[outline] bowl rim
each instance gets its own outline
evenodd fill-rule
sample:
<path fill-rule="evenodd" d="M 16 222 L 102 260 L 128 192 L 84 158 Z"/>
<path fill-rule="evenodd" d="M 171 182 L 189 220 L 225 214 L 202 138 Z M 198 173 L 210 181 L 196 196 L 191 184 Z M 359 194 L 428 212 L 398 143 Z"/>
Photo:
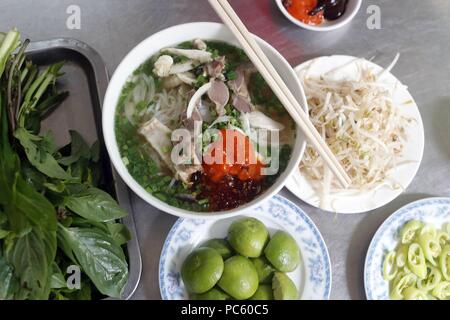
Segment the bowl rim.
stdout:
<path fill-rule="evenodd" d="M 353 20 L 356 15 L 359 11 L 362 5 L 362 0 L 350 0 L 352 1 L 356 1 L 356 5 L 348 16 L 337 20 L 328 25 L 310 25 L 303 22 L 295 18 L 287 11 L 282 2 L 284 0 L 275 0 L 276 3 L 279 9 L 283 14 L 287 18 L 293 23 L 300 27 L 311 31 L 324 32 L 335 30 L 340 28 L 348 24 L 352 20 Z"/>
<path fill-rule="evenodd" d="M 146 48 L 150 48 L 154 47 L 154 39 L 163 35 L 179 31 L 179 29 L 196 27 L 200 29 L 215 29 L 219 31 L 226 29 L 224 24 L 212 22 L 190 22 L 192 23 L 180 24 L 164 29 L 153 34 L 142 41 L 131 50 L 122 60 L 114 72 L 107 89 L 104 99 L 102 114 L 102 127 L 106 148 L 112 163 L 115 169 L 121 178 L 132 191 L 143 200 L 159 210 L 172 215 L 184 218 L 211 219 L 219 219 L 238 215 L 257 206 L 263 201 L 270 198 L 282 189 L 292 172 L 297 169 L 306 148 L 306 141 L 303 136 L 299 127 L 297 125 L 296 137 L 291 158 L 286 169 L 270 188 L 256 198 L 249 202 L 231 210 L 214 212 L 200 212 L 187 210 L 173 206 L 159 199 L 144 189 L 131 175 L 122 160 L 117 142 L 115 130 L 115 113 L 120 95 L 116 91 L 118 87 L 121 90 L 134 70 L 128 71 L 130 63 L 136 60 L 140 60 L 139 66 L 155 53 L 151 53 L 142 60 L 135 56 L 142 56 L 138 54 Z M 302 97 L 301 103 L 307 112 L 307 100 L 301 83 L 292 67 L 278 51 L 261 38 L 254 36 L 259 43 L 267 47 L 283 63 L 298 82 Z"/>

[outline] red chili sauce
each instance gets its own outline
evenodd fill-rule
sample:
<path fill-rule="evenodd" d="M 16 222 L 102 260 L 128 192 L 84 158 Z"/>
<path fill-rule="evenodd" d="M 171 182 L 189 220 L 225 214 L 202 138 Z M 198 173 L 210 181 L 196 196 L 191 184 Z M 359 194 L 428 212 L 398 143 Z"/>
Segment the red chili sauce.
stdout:
<path fill-rule="evenodd" d="M 264 178 L 260 170 L 265 166 L 257 158 L 255 150 L 249 138 L 238 131 L 227 129 L 221 130 L 219 139 L 210 146 L 203 158 L 203 173 L 194 174 L 192 179 L 195 187 L 200 187 L 200 198 L 207 198 L 209 201 L 209 208 L 213 211 L 219 211 L 232 209 L 249 202 L 262 192 L 262 185 Z"/>
<path fill-rule="evenodd" d="M 308 14 L 318 5 L 318 0 L 285 0 L 284 5 L 289 13 L 295 18 L 307 24 L 314 25 L 320 25 L 323 21 L 324 17 L 323 16 L 323 12 L 319 12 L 319 13 L 313 16 Z"/>

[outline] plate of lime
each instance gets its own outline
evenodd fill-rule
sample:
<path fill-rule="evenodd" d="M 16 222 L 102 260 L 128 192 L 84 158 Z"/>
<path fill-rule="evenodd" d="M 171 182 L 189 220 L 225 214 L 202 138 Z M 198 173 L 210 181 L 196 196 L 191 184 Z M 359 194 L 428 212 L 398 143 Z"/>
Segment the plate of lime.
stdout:
<path fill-rule="evenodd" d="M 324 300 L 329 299 L 331 287 L 331 269 L 328 251 L 320 232 L 308 216 L 297 206 L 281 196 L 275 196 L 258 207 L 240 216 L 218 220 L 204 219 L 179 219 L 170 230 L 162 250 L 159 267 L 159 284 L 162 299 L 167 300 Z"/>

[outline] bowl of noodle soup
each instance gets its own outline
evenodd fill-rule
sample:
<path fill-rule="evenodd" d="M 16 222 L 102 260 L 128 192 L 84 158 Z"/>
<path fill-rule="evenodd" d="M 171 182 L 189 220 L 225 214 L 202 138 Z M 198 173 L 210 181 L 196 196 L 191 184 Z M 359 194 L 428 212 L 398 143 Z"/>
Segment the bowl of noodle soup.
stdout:
<path fill-rule="evenodd" d="M 223 24 L 203 22 L 175 26 L 156 33 L 139 44 L 125 57 L 116 70 L 108 87 L 103 106 L 103 131 L 108 153 L 115 168 L 123 180 L 139 197 L 162 211 L 178 216 L 193 218 L 212 218 L 231 217 L 256 206 L 279 191 L 289 176 L 297 167 L 305 149 L 305 138 L 227 28 Z M 256 37 L 259 44 L 301 105 L 307 110 L 306 99 L 301 85 L 289 63 L 276 50 L 263 40 Z"/>

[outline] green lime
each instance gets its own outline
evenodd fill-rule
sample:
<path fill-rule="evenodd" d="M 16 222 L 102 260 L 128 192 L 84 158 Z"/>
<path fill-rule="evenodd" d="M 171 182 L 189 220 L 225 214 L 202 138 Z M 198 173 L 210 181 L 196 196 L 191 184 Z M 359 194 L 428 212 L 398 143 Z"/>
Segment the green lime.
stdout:
<path fill-rule="evenodd" d="M 273 291 L 271 285 L 263 284 L 261 285 L 260 285 L 255 293 L 250 299 L 251 300 L 274 300 Z"/>
<path fill-rule="evenodd" d="M 234 254 L 233 250 L 227 241 L 223 239 L 210 239 L 200 246 L 202 247 L 206 247 L 214 249 L 221 255 L 224 260 L 228 259 L 229 258 Z"/>
<path fill-rule="evenodd" d="M 300 251 L 298 246 L 294 238 L 287 233 L 283 231 L 277 231 L 269 242 L 264 252 L 266 257 L 273 266 L 278 270 L 284 272 L 290 272 L 296 269 L 300 261 Z"/>
<path fill-rule="evenodd" d="M 224 264 L 224 268 L 222 276 L 218 283 L 219 287 L 235 299 L 240 300 L 244 300 L 250 298 L 256 291 L 258 287 L 258 276 L 255 267 L 248 258 L 241 256 L 235 256 L 226 260 Z"/>
<path fill-rule="evenodd" d="M 257 272 L 258 273 L 259 283 L 264 284 L 270 284 L 272 280 L 273 274 L 275 270 L 268 260 L 263 256 L 262 257 L 256 258 L 252 258 L 251 260 L 254 265 Z"/>
<path fill-rule="evenodd" d="M 230 244 L 236 252 L 243 256 L 254 258 L 258 257 L 262 254 L 263 250 L 269 239 L 269 234 L 263 223 L 254 218 L 242 218 L 244 219 L 237 220 L 232 223 L 228 231 L 228 240 Z"/>
<path fill-rule="evenodd" d="M 292 280 L 285 274 L 280 272 L 275 272 L 272 282 L 272 287 L 275 300 L 298 300 L 298 292 L 296 287 Z"/>
<path fill-rule="evenodd" d="M 219 253 L 215 250 L 210 248 L 198 248 L 193 251 L 186 259 L 183 264 L 181 270 L 181 276 L 189 292 L 200 294 L 198 293 L 204 293 L 213 288 L 219 280 L 222 275 L 224 268 L 223 260 Z"/>
<path fill-rule="evenodd" d="M 231 297 L 220 289 L 216 287 L 214 287 L 214 288 L 204 293 L 200 294 L 192 294 L 191 297 L 192 300 L 229 300 L 232 298 Z"/>

